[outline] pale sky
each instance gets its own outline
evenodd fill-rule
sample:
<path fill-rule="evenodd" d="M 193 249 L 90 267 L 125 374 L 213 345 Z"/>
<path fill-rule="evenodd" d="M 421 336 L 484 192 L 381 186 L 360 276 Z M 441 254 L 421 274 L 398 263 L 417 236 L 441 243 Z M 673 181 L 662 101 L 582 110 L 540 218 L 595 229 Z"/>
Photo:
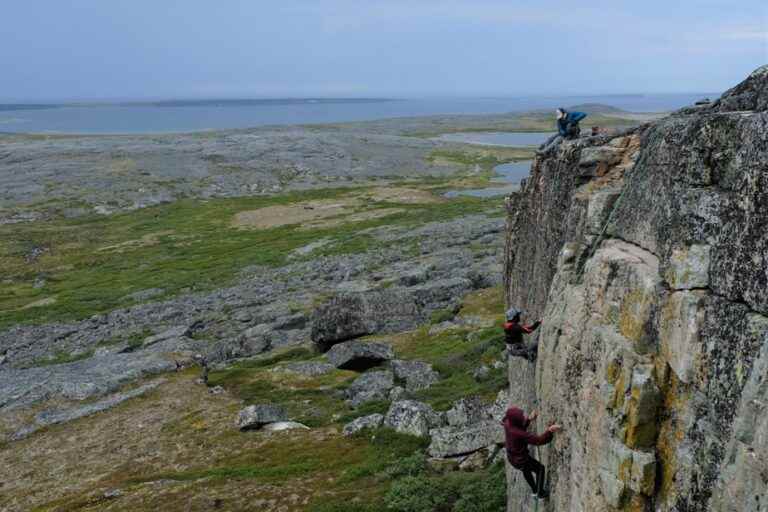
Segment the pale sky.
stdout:
<path fill-rule="evenodd" d="M 744 78 L 751 70 L 768 62 L 768 0 L 530 0 L 65 0 L 3 0 L 0 28 L 0 101 L 37 101 L 166 98 L 340 97 L 508 96 L 662 92 L 722 91 Z"/>

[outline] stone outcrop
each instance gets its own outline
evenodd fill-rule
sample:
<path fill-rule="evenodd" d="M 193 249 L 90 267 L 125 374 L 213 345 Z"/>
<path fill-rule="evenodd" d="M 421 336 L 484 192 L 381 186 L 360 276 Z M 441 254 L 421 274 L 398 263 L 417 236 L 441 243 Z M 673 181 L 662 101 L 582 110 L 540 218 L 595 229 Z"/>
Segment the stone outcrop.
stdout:
<path fill-rule="evenodd" d="M 343 427 L 343 433 L 345 436 L 349 436 L 366 429 L 374 429 L 380 427 L 384 420 L 384 416 L 381 414 L 374 414 L 357 418 Z"/>
<path fill-rule="evenodd" d="M 428 449 L 430 457 L 449 457 L 471 453 L 486 447 L 495 445 L 504 442 L 504 432 L 500 422 L 493 420 L 485 420 L 472 424 L 459 427 L 448 427 L 430 430 L 431 442 Z"/>
<path fill-rule="evenodd" d="M 426 436 L 430 434 L 430 430 L 441 426 L 445 423 L 442 416 L 434 411 L 430 406 L 421 402 L 410 400 L 401 400 L 392 403 L 384 419 L 384 426 L 391 428 L 399 432 L 409 434 L 416 436 Z"/>
<path fill-rule="evenodd" d="M 764 402 L 768 401 L 765 369 L 768 362 L 768 81 L 768 67 L 763 67 L 712 104 L 684 109 L 661 120 L 618 135 L 591 137 L 563 143 L 552 155 L 536 159 L 519 195 L 508 202 L 509 217 L 505 278 L 508 302 L 543 320 L 536 364 L 510 357 L 510 401 L 528 410 L 539 407 L 538 431 L 556 420 L 565 428 L 539 455 L 550 471 L 551 500 L 539 505 L 540 510 L 654 510 L 658 511 L 761 510 L 767 506 Z M 526 488 L 517 472 L 509 471 L 508 511 L 533 510 Z"/>
<path fill-rule="evenodd" d="M 439 373 L 435 371 L 429 363 L 413 360 L 392 360 L 391 366 L 395 376 L 398 380 L 404 381 L 406 390 L 412 392 L 426 389 L 439 380 Z"/>
<path fill-rule="evenodd" d="M 388 399 L 390 391 L 394 386 L 394 374 L 390 371 L 372 371 L 363 374 L 359 377 L 345 390 L 345 394 L 350 405 L 356 407 L 370 401 Z"/>
<path fill-rule="evenodd" d="M 311 338 L 321 351 L 326 351 L 334 344 L 370 334 L 399 332 L 411 329 L 427 320 L 431 312 L 458 304 L 457 299 L 474 288 L 470 278 L 454 278 L 438 279 L 404 289 L 386 289 L 344 293 L 333 296 L 315 310 L 312 321 Z"/>
<path fill-rule="evenodd" d="M 394 355 L 392 348 L 388 345 L 380 343 L 366 343 L 354 341 L 336 344 L 327 352 L 326 356 L 329 362 L 336 368 L 361 371 L 381 364 L 392 359 Z"/>
<path fill-rule="evenodd" d="M 240 411 L 236 420 L 236 426 L 242 430 L 246 430 L 257 429 L 271 423 L 284 422 L 288 421 L 287 415 L 285 411 L 281 406 L 274 404 L 257 404 L 248 406 Z"/>

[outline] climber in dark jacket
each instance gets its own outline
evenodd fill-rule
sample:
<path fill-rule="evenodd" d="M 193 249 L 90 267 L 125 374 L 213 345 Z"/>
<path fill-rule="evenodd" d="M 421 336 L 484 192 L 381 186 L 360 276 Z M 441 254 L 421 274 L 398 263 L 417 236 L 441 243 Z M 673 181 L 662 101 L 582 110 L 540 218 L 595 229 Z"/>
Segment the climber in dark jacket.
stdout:
<path fill-rule="evenodd" d="M 582 112 L 569 112 L 562 108 L 558 108 L 556 113 L 558 132 L 560 135 L 568 139 L 578 137 L 580 131 L 579 122 L 588 116 L 587 114 Z"/>
<path fill-rule="evenodd" d="M 560 144 L 563 139 L 570 139 L 578 137 L 580 133 L 579 122 L 585 118 L 588 114 L 581 112 L 569 112 L 562 108 L 556 109 L 556 117 L 557 133 L 553 134 L 549 139 L 540 146 L 536 153 L 539 155 L 546 155 L 553 149 Z"/>
<path fill-rule="evenodd" d="M 541 321 L 539 320 L 530 325 L 525 325 L 521 323 L 521 316 L 523 312 L 515 308 L 510 308 L 506 313 L 506 321 L 503 326 L 505 334 L 505 340 L 509 354 L 525 357 L 531 360 L 535 357 L 537 346 L 527 347 L 523 338 L 523 334 L 531 334 L 541 325 Z"/>
<path fill-rule="evenodd" d="M 545 475 L 545 468 L 541 463 L 531 456 L 528 450 L 528 445 L 545 445 L 552 441 L 553 434 L 561 430 L 561 425 L 551 424 L 540 436 L 527 431 L 530 423 L 536 419 L 538 413 L 534 412 L 527 418 L 521 409 L 513 406 L 508 409 L 502 421 L 505 434 L 505 443 L 508 461 L 515 468 L 522 472 L 535 497 L 542 499 L 548 497 L 548 492 L 544 489 Z"/>

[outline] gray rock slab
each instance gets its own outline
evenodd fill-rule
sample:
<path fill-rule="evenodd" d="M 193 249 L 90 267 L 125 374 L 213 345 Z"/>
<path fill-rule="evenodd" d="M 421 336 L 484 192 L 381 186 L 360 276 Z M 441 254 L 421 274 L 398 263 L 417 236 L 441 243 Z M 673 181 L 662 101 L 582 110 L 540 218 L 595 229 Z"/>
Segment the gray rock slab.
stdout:
<path fill-rule="evenodd" d="M 346 436 L 350 436 L 365 429 L 371 429 L 380 427 L 384 420 L 384 416 L 381 414 L 373 414 L 366 416 L 360 417 L 345 425 L 343 429 L 343 434 Z"/>
<path fill-rule="evenodd" d="M 401 400 L 393 403 L 387 413 L 384 420 L 384 426 L 391 428 L 399 432 L 417 436 L 425 436 L 429 435 L 431 429 L 441 426 L 443 423 L 443 418 L 428 405 L 417 401 L 409 400 Z"/>
<path fill-rule="evenodd" d="M 239 412 L 235 423 L 238 428 L 242 430 L 257 429 L 269 423 L 283 422 L 288 421 L 287 414 L 283 407 L 275 404 L 254 404 L 243 409 Z"/>
<path fill-rule="evenodd" d="M 105 399 L 80 407 L 76 407 L 68 409 L 48 410 L 38 413 L 35 417 L 34 423 L 19 430 L 11 436 L 11 440 L 19 440 L 27 437 L 40 429 L 53 425 L 68 422 L 108 410 L 126 401 L 136 397 L 141 396 L 163 384 L 165 380 L 161 379 L 156 381 L 148 383 L 128 391 L 112 395 Z"/>
<path fill-rule="evenodd" d="M 494 420 L 489 420 L 478 423 L 460 427 L 447 427 L 430 430 L 431 442 L 427 452 L 433 457 L 451 457 L 471 453 L 488 446 L 504 442 L 504 432 L 500 423 Z"/>
<path fill-rule="evenodd" d="M 426 389 L 439 380 L 439 373 L 435 371 L 429 363 L 413 360 L 391 360 L 391 366 L 396 378 L 400 380 L 405 381 L 407 390 L 412 392 Z"/>
<path fill-rule="evenodd" d="M 366 343 L 351 341 L 335 345 L 327 352 L 326 356 L 331 364 L 337 368 L 361 371 L 381 364 L 386 361 L 390 360 L 395 356 L 391 346 L 380 343 Z"/>

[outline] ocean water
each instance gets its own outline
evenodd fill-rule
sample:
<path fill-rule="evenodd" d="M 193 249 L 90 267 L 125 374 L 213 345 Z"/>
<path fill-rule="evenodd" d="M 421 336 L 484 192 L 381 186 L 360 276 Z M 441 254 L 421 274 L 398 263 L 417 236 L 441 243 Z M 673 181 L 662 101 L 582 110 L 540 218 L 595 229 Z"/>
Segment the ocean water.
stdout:
<path fill-rule="evenodd" d="M 266 100 L 218 101 L 214 100 L 102 105 L 59 105 L 48 108 L 44 105 L 0 105 L 0 132 L 41 133 L 149 133 L 182 132 L 275 125 L 308 124 L 359 121 L 389 118 L 446 114 L 487 114 L 525 111 L 586 103 L 601 103 L 634 112 L 652 112 L 665 111 L 691 104 L 706 94 L 666 94 L 508 98 L 362 100 Z"/>

